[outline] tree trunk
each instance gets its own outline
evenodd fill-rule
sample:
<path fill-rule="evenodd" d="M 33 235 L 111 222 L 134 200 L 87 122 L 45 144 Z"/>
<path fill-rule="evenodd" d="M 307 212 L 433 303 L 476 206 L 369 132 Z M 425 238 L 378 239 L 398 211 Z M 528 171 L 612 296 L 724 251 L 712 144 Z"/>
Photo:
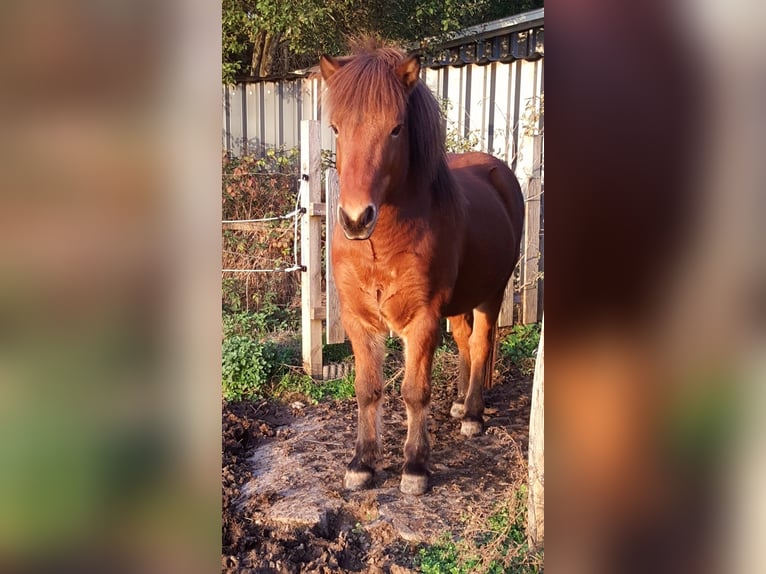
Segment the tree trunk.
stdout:
<path fill-rule="evenodd" d="M 264 50 L 264 45 L 266 38 L 266 33 L 261 31 L 256 34 L 253 40 L 253 53 L 251 61 L 250 71 L 250 75 L 258 77 L 265 51 Z"/>
<path fill-rule="evenodd" d="M 281 32 L 277 32 L 268 35 L 266 46 L 264 50 L 265 54 L 264 58 L 262 62 L 261 76 L 266 76 L 283 72 L 287 70 L 282 70 L 276 69 L 277 59 L 276 57 L 281 38 Z"/>
<path fill-rule="evenodd" d="M 528 461 L 528 470 L 527 533 L 529 545 L 532 550 L 542 549 L 544 545 L 544 318 L 543 321 L 533 380 L 529 436 Z"/>
<path fill-rule="evenodd" d="M 271 59 L 273 51 L 273 43 L 274 39 L 272 33 L 266 33 L 264 38 L 263 51 L 259 69 L 257 70 L 257 74 L 260 78 L 268 75 L 271 67 Z"/>
<path fill-rule="evenodd" d="M 260 31 L 256 35 L 253 41 L 253 55 L 251 61 L 251 67 L 250 74 L 256 77 L 263 77 L 271 75 L 279 71 L 274 69 L 274 63 L 276 59 L 276 54 L 280 44 L 281 36 L 281 32 L 274 32 Z"/>

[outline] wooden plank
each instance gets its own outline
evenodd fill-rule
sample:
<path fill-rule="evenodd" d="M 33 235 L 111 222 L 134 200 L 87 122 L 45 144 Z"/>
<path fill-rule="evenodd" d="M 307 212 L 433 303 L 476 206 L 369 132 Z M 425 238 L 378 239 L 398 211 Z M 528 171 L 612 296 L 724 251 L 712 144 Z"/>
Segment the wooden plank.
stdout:
<path fill-rule="evenodd" d="M 521 279 L 522 287 L 522 322 L 526 324 L 538 322 L 538 293 L 540 244 L 539 240 L 540 232 L 541 169 L 542 149 L 542 135 L 534 135 L 533 140 L 533 163 L 532 174 L 528 181 L 525 205 L 525 227 L 523 249 L 523 258 L 524 262 Z"/>
<path fill-rule="evenodd" d="M 310 313 L 311 319 L 315 320 L 319 320 L 321 321 L 326 319 L 326 309 L 323 307 L 318 307 L 312 309 Z"/>
<path fill-rule="evenodd" d="M 326 203 L 310 203 L 308 210 L 309 215 L 315 216 L 326 217 Z"/>
<path fill-rule="evenodd" d="M 533 378 L 529 434 L 528 459 L 527 535 L 530 548 L 536 550 L 544 547 L 544 402 L 544 320 L 543 322 Z"/>
<path fill-rule="evenodd" d="M 340 308 L 337 290 L 333 279 L 331 253 L 333 233 L 337 218 L 337 211 L 339 188 L 338 173 L 333 167 L 325 171 L 327 216 L 326 223 L 326 254 L 325 258 L 326 266 L 326 342 L 330 344 L 341 343 L 345 341 L 345 333 L 340 320 Z"/>
<path fill-rule="evenodd" d="M 332 380 L 336 380 L 347 376 L 352 371 L 352 365 L 345 363 L 334 363 L 323 366 L 323 378 L 325 381 Z"/>
<path fill-rule="evenodd" d="M 503 303 L 498 318 L 498 327 L 509 327 L 513 325 L 514 305 L 514 277 L 512 275 L 507 284 L 505 289 Z"/>
<path fill-rule="evenodd" d="M 321 216 L 311 215 L 309 209 L 312 203 L 321 203 L 321 156 L 319 122 L 315 120 L 303 120 L 301 126 L 301 204 L 306 210 L 301 219 L 301 261 L 305 269 L 301 274 L 302 326 L 302 345 L 303 365 L 305 372 L 313 377 L 322 377 L 322 320 L 315 317 L 313 310 L 321 306 Z"/>

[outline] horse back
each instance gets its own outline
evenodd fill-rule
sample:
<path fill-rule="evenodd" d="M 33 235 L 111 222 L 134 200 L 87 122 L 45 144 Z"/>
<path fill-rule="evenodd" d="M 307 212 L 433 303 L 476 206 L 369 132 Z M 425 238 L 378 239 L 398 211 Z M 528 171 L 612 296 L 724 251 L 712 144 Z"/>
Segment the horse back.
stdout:
<path fill-rule="evenodd" d="M 465 183 L 466 175 L 470 173 L 475 178 L 488 180 L 497 196 L 501 201 L 510 220 L 515 245 L 520 243 L 523 221 L 524 201 L 519 182 L 513 172 L 507 164 L 498 158 L 482 152 L 472 152 L 460 154 L 448 154 L 448 164 L 457 180 L 463 194 L 469 197 L 473 190 Z M 460 179 L 464 180 L 462 185 Z"/>

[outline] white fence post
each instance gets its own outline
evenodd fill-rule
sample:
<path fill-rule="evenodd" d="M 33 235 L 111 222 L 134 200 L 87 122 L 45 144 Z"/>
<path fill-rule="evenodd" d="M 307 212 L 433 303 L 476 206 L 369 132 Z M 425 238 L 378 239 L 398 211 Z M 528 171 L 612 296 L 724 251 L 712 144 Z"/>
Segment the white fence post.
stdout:
<path fill-rule="evenodd" d="M 302 120 L 301 125 L 301 180 L 300 185 L 301 205 L 304 210 L 301 221 L 301 261 L 303 268 L 301 275 L 302 323 L 302 346 L 303 366 L 306 373 L 313 377 L 322 377 L 322 321 L 324 317 L 324 310 L 321 306 L 321 218 L 324 214 L 324 205 L 321 201 L 321 153 L 319 120 Z"/>

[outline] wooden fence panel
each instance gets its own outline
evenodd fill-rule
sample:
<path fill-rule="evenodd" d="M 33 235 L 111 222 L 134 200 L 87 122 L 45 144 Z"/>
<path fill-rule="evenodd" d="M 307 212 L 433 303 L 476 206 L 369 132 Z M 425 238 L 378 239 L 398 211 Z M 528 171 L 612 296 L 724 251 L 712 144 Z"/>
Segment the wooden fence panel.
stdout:
<path fill-rule="evenodd" d="M 513 275 L 506 286 L 504 296 L 503 302 L 498 319 L 498 327 L 509 327 L 513 325 L 514 313 L 514 299 L 515 295 Z"/>

